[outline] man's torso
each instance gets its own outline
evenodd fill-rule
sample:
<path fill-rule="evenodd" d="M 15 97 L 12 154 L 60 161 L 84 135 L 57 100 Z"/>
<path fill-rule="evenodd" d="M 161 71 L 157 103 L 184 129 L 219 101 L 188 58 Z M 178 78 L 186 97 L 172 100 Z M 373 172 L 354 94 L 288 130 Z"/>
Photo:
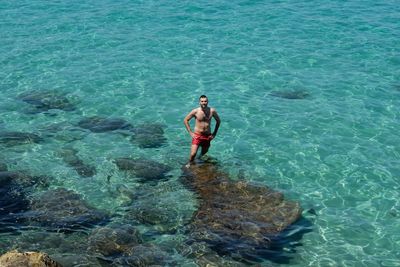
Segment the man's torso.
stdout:
<path fill-rule="evenodd" d="M 213 109 L 212 109 L 208 107 L 204 110 L 202 108 L 198 108 L 196 109 L 195 118 L 195 133 L 206 135 L 212 134 L 211 133 L 211 121 L 213 114 Z"/>

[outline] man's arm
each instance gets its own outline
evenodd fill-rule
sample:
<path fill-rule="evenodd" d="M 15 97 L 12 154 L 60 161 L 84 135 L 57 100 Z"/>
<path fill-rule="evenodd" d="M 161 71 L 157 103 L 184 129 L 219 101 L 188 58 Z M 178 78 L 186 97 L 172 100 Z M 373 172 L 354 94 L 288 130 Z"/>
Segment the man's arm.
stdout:
<path fill-rule="evenodd" d="M 195 118 L 196 109 L 193 110 L 185 117 L 183 121 L 186 128 L 189 134 L 193 137 L 193 133 L 190 127 L 189 122 L 194 116 Z"/>
<path fill-rule="evenodd" d="M 212 135 L 214 139 L 217 134 L 221 121 L 216 110 L 214 110 L 213 115 L 213 116 L 216 121 L 216 123 L 213 134 Z"/>

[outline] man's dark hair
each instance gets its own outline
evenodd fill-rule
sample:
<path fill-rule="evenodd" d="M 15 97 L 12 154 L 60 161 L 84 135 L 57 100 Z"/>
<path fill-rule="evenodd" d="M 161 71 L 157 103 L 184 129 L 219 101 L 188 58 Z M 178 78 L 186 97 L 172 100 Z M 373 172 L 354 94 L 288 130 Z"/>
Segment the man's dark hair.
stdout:
<path fill-rule="evenodd" d="M 199 98 L 199 100 L 202 98 L 209 98 L 205 95 L 201 95 Z"/>

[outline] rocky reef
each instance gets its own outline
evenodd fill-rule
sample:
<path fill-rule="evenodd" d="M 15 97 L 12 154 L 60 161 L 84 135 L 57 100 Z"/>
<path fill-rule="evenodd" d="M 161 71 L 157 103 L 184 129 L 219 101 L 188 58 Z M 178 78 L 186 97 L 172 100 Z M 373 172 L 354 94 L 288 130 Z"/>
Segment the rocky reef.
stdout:
<path fill-rule="evenodd" d="M 0 205 L 5 208 L 0 209 L 0 231 L 15 232 L 20 235 L 2 247 L 4 251 L 13 245 L 23 251 L 43 251 L 65 266 L 76 266 L 76 261 L 85 266 L 176 266 L 177 256 L 201 266 L 244 266 L 257 264 L 266 260 L 281 263 L 287 263 L 304 232 L 300 206 L 297 202 L 286 200 L 282 194 L 264 185 L 249 183 L 244 177 L 233 179 L 216 163 L 208 162 L 200 162 L 183 169 L 180 179 L 166 179 L 171 168 L 165 165 L 148 159 L 138 158 L 116 158 L 115 163 L 119 169 L 144 182 L 134 187 L 127 186 L 125 194 L 128 198 L 115 214 L 109 214 L 90 206 L 80 194 L 64 188 L 48 189 L 51 178 L 44 176 L 34 176 L 21 172 L 7 171 L 7 165 L 3 165 L 0 174 Z M 71 157 L 73 164 L 76 150 L 66 152 L 65 157 Z M 32 194 L 32 189 L 40 189 Z M 9 265 L 13 267 L 26 265 Z"/>
<path fill-rule="evenodd" d="M 62 188 L 50 190 L 45 192 L 38 197 L 32 200 L 30 207 L 31 216 L 28 218 L 31 224 L 37 224 L 50 230 L 59 231 L 65 231 L 67 232 L 79 229 L 85 229 L 94 225 L 106 223 L 109 218 L 107 214 L 91 207 L 81 198 L 82 197 L 75 192 Z"/>
<path fill-rule="evenodd" d="M 205 243 L 220 255 L 228 255 L 240 261 L 256 261 L 261 258 L 272 260 L 282 250 L 281 246 L 284 242 L 280 240 L 284 231 L 289 229 L 301 217 L 302 209 L 298 203 L 284 199 L 283 194 L 264 186 L 250 184 L 245 181 L 232 181 L 226 173 L 219 171 L 216 165 L 209 163 L 204 163 L 185 168 L 182 178 L 183 183 L 197 194 L 200 205 L 188 227 L 188 231 L 190 240 L 187 244 L 198 243 Z"/>
<path fill-rule="evenodd" d="M 100 262 L 103 262 L 104 266 L 174 266 L 174 264 L 170 265 L 166 264 L 172 262 L 169 256 L 157 246 L 144 243 L 140 234 L 135 228 L 129 225 L 110 225 L 110 226 L 99 228 L 93 231 L 89 238 L 89 242 L 88 251 L 99 254 L 97 257 Z"/>

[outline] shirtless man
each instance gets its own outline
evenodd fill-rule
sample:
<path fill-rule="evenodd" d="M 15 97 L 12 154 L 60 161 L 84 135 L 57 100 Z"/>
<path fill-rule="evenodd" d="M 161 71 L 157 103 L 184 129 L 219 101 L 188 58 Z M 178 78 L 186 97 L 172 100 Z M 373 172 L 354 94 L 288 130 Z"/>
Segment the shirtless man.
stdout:
<path fill-rule="evenodd" d="M 208 99 L 206 95 L 201 95 L 199 101 L 200 107 L 193 109 L 184 119 L 184 123 L 188 132 L 192 138 L 192 142 L 189 160 L 189 163 L 185 166 L 189 167 L 192 162 L 193 162 L 198 150 L 199 146 L 201 147 L 201 156 L 207 153 L 210 146 L 210 141 L 215 138 L 219 128 L 221 122 L 219 117 L 215 109 L 208 107 Z M 195 127 L 193 133 L 190 127 L 189 122 L 194 116 L 195 120 Z M 216 124 L 213 132 L 211 135 L 211 120 L 213 116 L 216 122 Z"/>

